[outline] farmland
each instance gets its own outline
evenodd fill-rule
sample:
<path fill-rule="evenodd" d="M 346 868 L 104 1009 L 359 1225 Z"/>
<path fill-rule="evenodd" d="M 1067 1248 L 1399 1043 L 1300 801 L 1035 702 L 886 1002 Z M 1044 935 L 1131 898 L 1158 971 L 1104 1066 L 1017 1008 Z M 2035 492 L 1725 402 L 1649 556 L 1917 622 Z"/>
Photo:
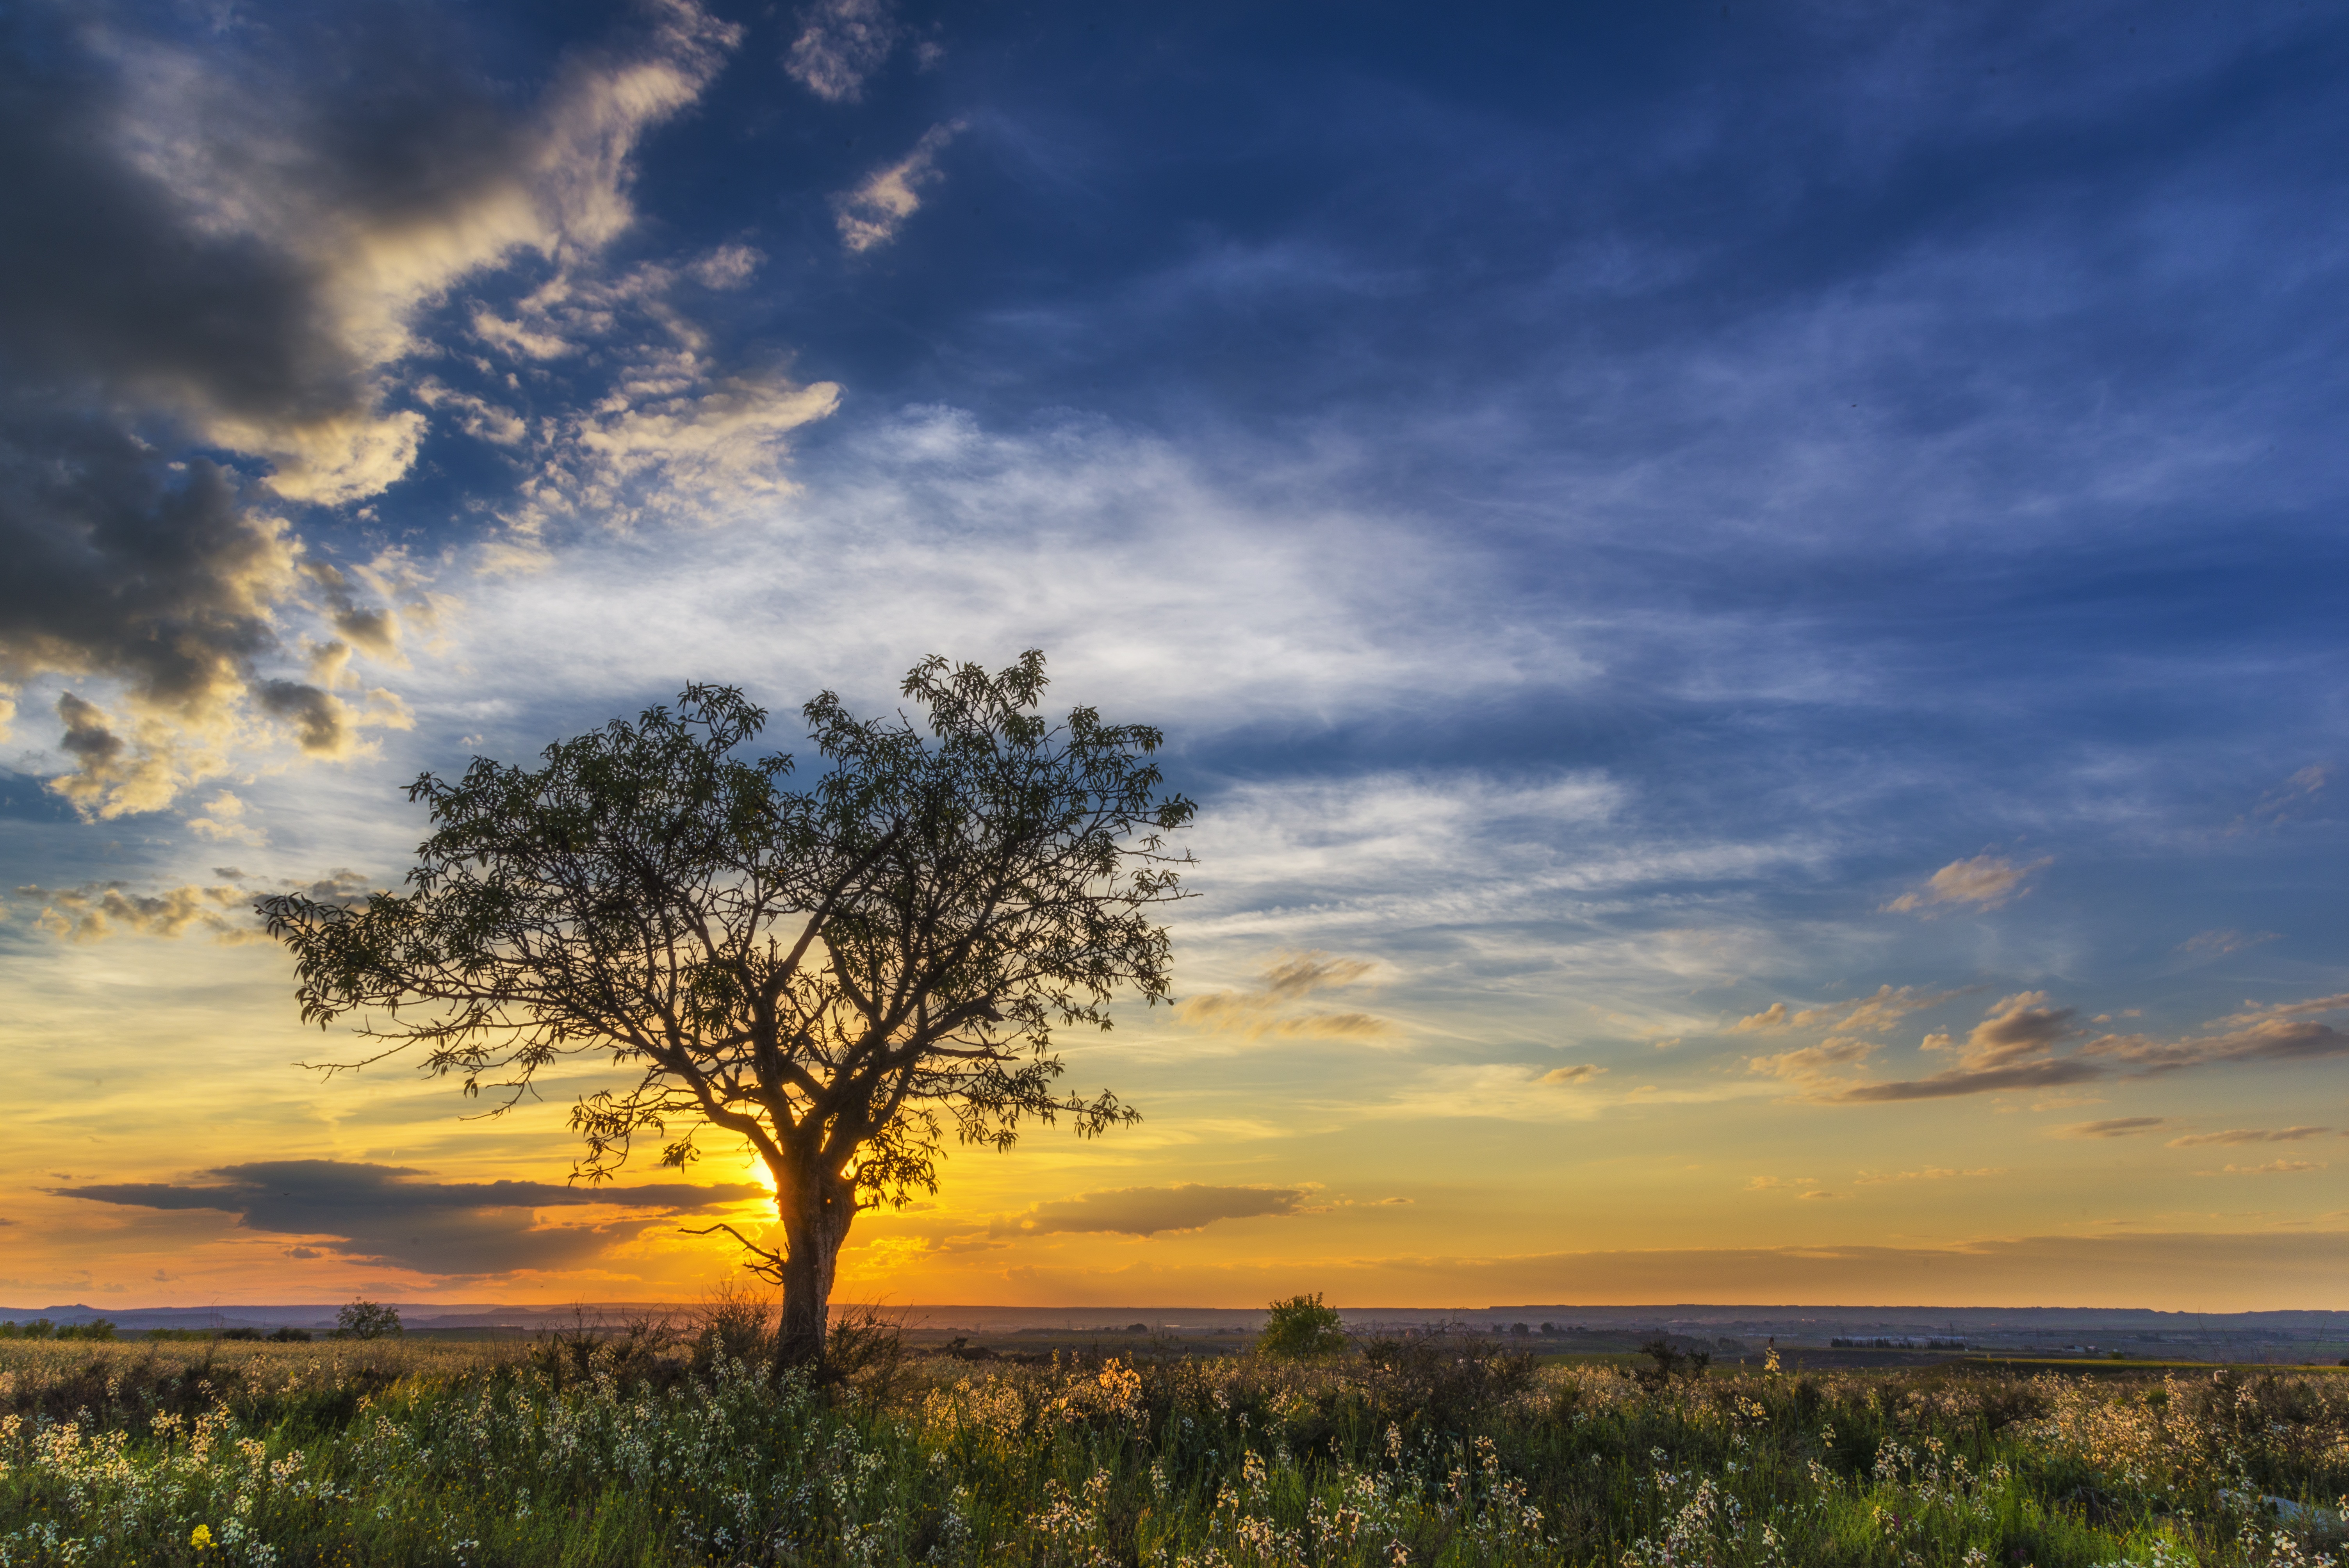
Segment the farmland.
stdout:
<path fill-rule="evenodd" d="M 1386 1340 L 1320 1364 L 1126 1350 L 1014 1362 L 909 1352 L 878 1334 L 849 1346 L 854 1371 L 822 1387 L 758 1370 L 755 1328 L 732 1320 L 682 1337 L 648 1330 L 495 1344 L 419 1341 L 0 1345 L 0 1563 L 667 1564 L 670 1563 L 1402 1564 L 2240 1564 L 2329 1562 L 2349 1473 L 2349 1376 L 2333 1370 L 2185 1368 L 2021 1373 L 1982 1366 L 1796 1373 L 1536 1361 L 1447 1336 Z"/>

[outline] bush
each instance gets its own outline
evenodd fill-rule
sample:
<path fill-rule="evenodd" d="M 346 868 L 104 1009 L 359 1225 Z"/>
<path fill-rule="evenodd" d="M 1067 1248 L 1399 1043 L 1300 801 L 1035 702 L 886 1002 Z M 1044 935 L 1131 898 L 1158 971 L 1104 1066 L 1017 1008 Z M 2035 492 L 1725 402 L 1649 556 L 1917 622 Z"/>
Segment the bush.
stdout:
<path fill-rule="evenodd" d="M 313 1336 L 307 1329 L 287 1326 L 277 1328 L 265 1336 L 270 1343 L 306 1343 L 312 1341 Z"/>
<path fill-rule="evenodd" d="M 1339 1311 L 1325 1305 L 1319 1293 L 1272 1302 L 1268 1307 L 1266 1326 L 1258 1340 L 1258 1350 L 1266 1356 L 1285 1359 L 1306 1360 L 1343 1353 L 1349 1346 Z"/>
<path fill-rule="evenodd" d="M 1653 1367 L 1636 1370 L 1635 1375 L 1646 1387 L 1661 1391 L 1677 1377 L 1702 1378 L 1706 1376 L 1712 1357 L 1709 1350 L 1682 1350 L 1674 1346 L 1668 1336 L 1659 1336 L 1641 1345 L 1640 1351 L 1651 1358 Z"/>
<path fill-rule="evenodd" d="M 1392 1421 L 1423 1431 L 1454 1432 L 1468 1428 L 1533 1386 L 1537 1369 L 1532 1353 L 1508 1350 L 1493 1339 L 1437 1330 L 1368 1339 L 1361 1345 L 1374 1423 L 1381 1427 Z"/>
<path fill-rule="evenodd" d="M 339 1339 L 358 1339 L 367 1340 L 400 1336 L 404 1330 L 396 1308 L 357 1297 L 338 1311 L 337 1325 L 331 1336 Z"/>

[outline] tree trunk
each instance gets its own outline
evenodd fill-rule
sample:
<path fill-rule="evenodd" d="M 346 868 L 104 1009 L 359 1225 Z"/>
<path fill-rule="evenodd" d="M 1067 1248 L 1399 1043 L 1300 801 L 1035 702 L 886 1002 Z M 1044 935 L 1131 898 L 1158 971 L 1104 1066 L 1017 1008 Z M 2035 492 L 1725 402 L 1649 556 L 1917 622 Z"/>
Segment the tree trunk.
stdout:
<path fill-rule="evenodd" d="M 777 1367 L 814 1367 L 822 1360 L 828 1324 L 828 1305 L 838 1253 L 857 1211 L 851 1183 L 831 1172 L 813 1171 L 784 1186 L 778 1193 L 778 1205 L 786 1237 L 782 1307 L 776 1345 Z"/>

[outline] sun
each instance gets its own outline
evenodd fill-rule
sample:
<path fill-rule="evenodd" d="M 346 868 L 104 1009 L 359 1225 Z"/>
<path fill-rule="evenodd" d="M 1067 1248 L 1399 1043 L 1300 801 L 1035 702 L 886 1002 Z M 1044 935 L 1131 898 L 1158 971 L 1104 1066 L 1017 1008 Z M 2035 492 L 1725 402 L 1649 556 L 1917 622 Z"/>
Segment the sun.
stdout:
<path fill-rule="evenodd" d="M 776 1184 L 773 1175 L 764 1161 L 753 1151 L 746 1157 L 751 1179 L 766 1189 L 771 1195 L 776 1191 Z"/>

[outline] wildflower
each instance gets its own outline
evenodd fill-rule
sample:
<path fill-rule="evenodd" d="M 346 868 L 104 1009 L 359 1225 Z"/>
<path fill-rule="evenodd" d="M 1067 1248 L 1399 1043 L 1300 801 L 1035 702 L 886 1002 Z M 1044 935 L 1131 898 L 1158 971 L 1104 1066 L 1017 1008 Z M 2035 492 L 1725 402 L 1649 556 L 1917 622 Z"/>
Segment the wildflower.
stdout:
<path fill-rule="evenodd" d="M 207 1524 L 200 1523 L 194 1527 L 190 1538 L 190 1545 L 200 1552 L 210 1548 L 214 1544 L 212 1534 Z"/>

